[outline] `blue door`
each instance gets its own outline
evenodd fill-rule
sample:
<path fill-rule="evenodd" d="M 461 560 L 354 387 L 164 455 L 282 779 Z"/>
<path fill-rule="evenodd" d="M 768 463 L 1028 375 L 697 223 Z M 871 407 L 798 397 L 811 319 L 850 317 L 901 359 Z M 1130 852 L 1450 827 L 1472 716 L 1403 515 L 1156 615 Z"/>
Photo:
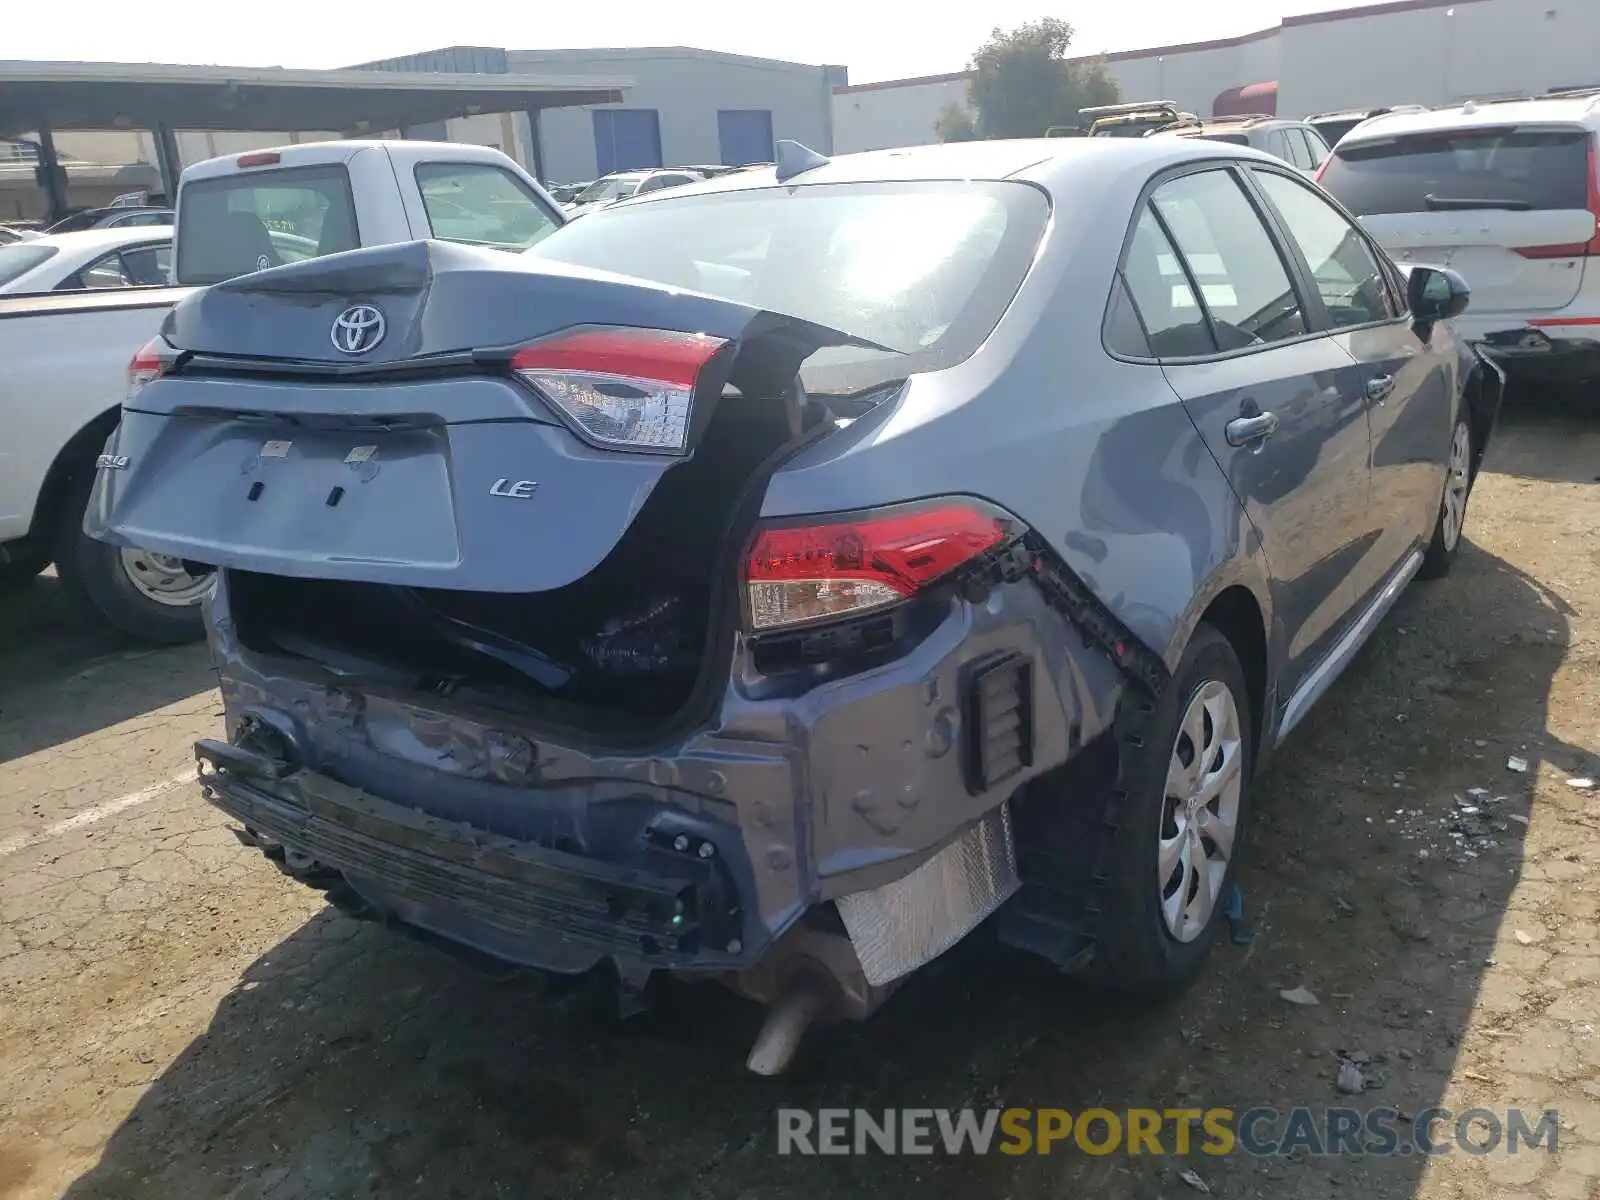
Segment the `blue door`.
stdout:
<path fill-rule="evenodd" d="M 592 112 L 598 174 L 603 176 L 617 171 L 661 167 L 662 159 L 658 112 L 652 109 L 597 109 Z"/>
<path fill-rule="evenodd" d="M 722 110 L 717 113 L 721 163 L 725 165 L 743 165 L 773 161 L 774 156 L 771 112 L 767 110 Z"/>
<path fill-rule="evenodd" d="M 1160 183 L 1139 219 L 1123 268 L 1155 357 L 1238 496 L 1271 564 L 1274 636 L 1280 639 L 1282 696 L 1287 697 L 1340 638 L 1352 617 L 1354 573 L 1369 549 L 1369 438 L 1365 401 L 1341 389 L 1352 359 L 1332 336 L 1317 337 L 1279 248 L 1232 170 L 1208 167 Z"/>

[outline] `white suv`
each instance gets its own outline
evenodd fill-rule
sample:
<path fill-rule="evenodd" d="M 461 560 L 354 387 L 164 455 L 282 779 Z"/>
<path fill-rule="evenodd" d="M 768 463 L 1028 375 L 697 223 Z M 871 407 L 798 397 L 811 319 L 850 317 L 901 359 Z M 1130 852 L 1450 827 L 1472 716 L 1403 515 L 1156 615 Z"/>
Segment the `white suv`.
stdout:
<path fill-rule="evenodd" d="M 1378 116 L 1363 123 L 1340 140 L 1318 176 L 1323 187 L 1345 204 L 1397 262 L 1449 266 L 1464 276 L 1472 291 L 1471 309 L 1454 323 L 1464 336 L 1485 345 L 1516 379 L 1567 386 L 1600 382 L 1600 154 L 1600 93 L 1590 92 Z"/>

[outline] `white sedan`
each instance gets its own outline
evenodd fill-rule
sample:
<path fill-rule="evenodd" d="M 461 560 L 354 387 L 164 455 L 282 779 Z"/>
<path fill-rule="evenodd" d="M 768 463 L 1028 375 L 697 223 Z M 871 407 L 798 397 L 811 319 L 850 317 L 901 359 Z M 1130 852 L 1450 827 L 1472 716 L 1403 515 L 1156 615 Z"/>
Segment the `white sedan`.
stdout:
<path fill-rule="evenodd" d="M 41 236 L 0 246 L 0 295 L 167 285 L 169 279 L 173 238 L 172 226 L 101 229 Z"/>

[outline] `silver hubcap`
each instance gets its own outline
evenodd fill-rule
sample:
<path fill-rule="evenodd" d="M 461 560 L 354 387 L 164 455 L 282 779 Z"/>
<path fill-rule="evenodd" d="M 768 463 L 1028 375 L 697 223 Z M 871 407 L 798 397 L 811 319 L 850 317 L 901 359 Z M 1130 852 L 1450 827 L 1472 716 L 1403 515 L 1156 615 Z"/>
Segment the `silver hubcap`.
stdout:
<path fill-rule="evenodd" d="M 1172 750 L 1166 784 L 1157 861 L 1158 886 L 1162 913 L 1168 932 L 1180 942 L 1191 942 L 1206 929 L 1218 904 L 1235 841 L 1243 779 L 1243 749 L 1238 711 L 1233 695 L 1226 685 L 1214 680 L 1205 683 L 1191 696 Z"/>
<path fill-rule="evenodd" d="M 1452 443 L 1444 492 L 1441 531 L 1444 548 L 1448 551 L 1454 549 L 1463 529 L 1470 481 L 1470 435 L 1465 421 L 1456 425 Z"/>
<path fill-rule="evenodd" d="M 123 549 L 120 554 L 123 570 L 134 587 L 144 597 L 161 604 L 174 607 L 186 607 L 199 603 L 213 579 L 209 572 L 196 575 L 188 572 L 179 558 L 136 549 Z"/>

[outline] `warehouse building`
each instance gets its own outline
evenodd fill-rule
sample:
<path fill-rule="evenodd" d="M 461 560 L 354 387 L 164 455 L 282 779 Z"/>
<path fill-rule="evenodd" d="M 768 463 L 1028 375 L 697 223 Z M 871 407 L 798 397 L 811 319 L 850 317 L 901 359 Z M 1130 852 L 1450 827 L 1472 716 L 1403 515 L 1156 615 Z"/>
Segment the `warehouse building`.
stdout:
<path fill-rule="evenodd" d="M 1600 84 L 1600 3 L 1595 0 L 1390 0 L 1386 3 L 1288 17 L 1270 29 L 1204 42 L 1099 55 L 1126 99 L 1171 99 L 1187 110 L 1207 115 L 1253 112 L 1296 117 L 1342 109 L 1412 102 L 1432 106 L 1511 95 L 1538 95 L 1554 89 Z M 835 147 L 841 152 L 934 142 L 937 116 L 948 104 L 965 104 L 968 74 L 963 73 L 836 87 L 833 95 Z"/>
<path fill-rule="evenodd" d="M 789 137 L 829 153 L 833 147 L 831 88 L 848 81 L 845 67 L 810 65 L 681 47 L 629 49 L 511 50 L 488 47 L 455 47 L 359 65 L 351 70 L 556 77 L 605 77 L 623 84 L 621 103 L 490 113 L 388 131 L 359 131 L 365 136 L 387 135 L 469 142 L 499 148 L 548 183 L 590 180 L 610 171 L 640 167 L 772 161 L 774 140 Z M 177 130 L 178 156 L 186 163 L 276 144 L 340 136 L 353 131 L 327 129 L 260 132 Z M 61 152 L 93 163 L 156 163 L 157 149 L 149 132 L 108 130 L 59 134 Z"/>

